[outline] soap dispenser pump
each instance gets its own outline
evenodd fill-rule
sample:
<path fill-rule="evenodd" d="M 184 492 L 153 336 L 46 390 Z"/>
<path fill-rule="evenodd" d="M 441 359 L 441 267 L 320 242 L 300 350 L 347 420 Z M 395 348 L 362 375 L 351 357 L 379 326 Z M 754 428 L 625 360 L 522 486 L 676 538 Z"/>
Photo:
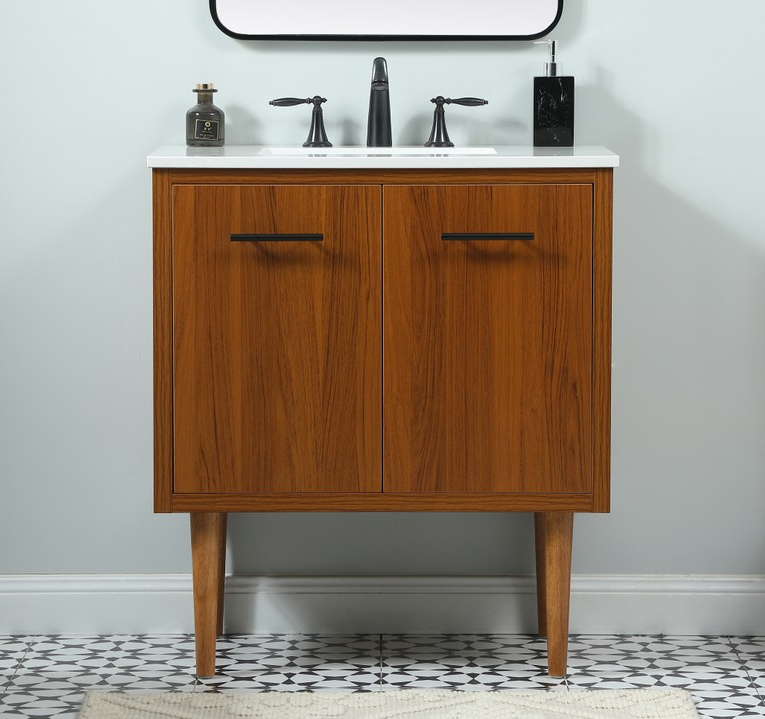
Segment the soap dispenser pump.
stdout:
<path fill-rule="evenodd" d="M 550 58 L 545 65 L 545 76 L 534 78 L 534 104 L 533 115 L 534 139 L 533 144 L 537 147 L 552 147 L 556 146 L 571 147 L 574 143 L 574 109 L 575 81 L 573 76 L 559 76 L 557 72 L 557 44 L 555 40 L 537 41 L 537 44 L 549 44 Z"/>

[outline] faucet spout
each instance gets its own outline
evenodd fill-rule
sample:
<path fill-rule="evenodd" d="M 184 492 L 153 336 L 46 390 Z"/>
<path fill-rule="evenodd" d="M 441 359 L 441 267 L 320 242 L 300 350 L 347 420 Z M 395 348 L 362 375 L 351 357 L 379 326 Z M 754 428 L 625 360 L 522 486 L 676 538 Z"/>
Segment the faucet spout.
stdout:
<path fill-rule="evenodd" d="M 388 147 L 392 146 L 389 88 L 387 65 L 385 58 L 377 57 L 373 62 L 369 107 L 367 135 L 367 147 Z"/>

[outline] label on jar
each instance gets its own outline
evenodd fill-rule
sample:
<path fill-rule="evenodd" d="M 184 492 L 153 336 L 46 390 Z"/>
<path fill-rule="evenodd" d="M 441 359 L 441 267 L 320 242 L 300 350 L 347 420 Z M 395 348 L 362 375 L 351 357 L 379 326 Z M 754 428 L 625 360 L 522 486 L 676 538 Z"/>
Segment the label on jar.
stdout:
<path fill-rule="evenodd" d="M 219 121 L 213 120 L 207 120 L 197 119 L 195 122 L 194 135 L 194 139 L 203 140 L 219 140 Z"/>

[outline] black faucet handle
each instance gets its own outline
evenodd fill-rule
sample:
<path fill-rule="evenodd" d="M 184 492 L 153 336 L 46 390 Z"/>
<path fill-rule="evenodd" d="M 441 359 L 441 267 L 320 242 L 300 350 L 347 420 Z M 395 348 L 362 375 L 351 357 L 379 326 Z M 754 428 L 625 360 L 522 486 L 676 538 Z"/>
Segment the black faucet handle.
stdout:
<path fill-rule="evenodd" d="M 455 104 L 465 106 L 480 106 L 488 104 L 488 100 L 483 99 L 474 97 L 462 97 L 453 99 L 447 98 L 446 99 L 447 104 Z"/>
<path fill-rule="evenodd" d="M 332 143 L 328 140 L 324 126 L 323 117 L 322 104 L 328 101 L 326 98 L 317 95 L 312 97 L 304 98 L 289 97 L 279 98 L 269 101 L 270 105 L 281 107 L 287 107 L 305 104 L 313 104 L 312 118 L 308 138 L 303 144 L 303 147 L 332 147 Z"/>
<path fill-rule="evenodd" d="M 269 101 L 270 105 L 283 107 L 294 106 L 302 104 L 314 104 L 315 108 L 328 100 L 317 95 L 312 97 L 307 98 L 285 97 L 276 99 Z"/>
<path fill-rule="evenodd" d="M 454 143 L 450 141 L 445 122 L 445 115 L 444 104 L 454 104 L 466 106 L 480 106 L 488 104 L 487 100 L 475 97 L 447 98 L 440 95 L 430 100 L 436 105 L 432 129 L 428 140 L 425 144 L 425 147 L 453 147 Z"/>
<path fill-rule="evenodd" d="M 465 106 L 480 106 L 488 104 L 488 100 L 474 97 L 448 98 L 439 95 L 436 97 L 431 99 L 431 102 L 437 105 L 437 107 L 443 107 L 444 104 L 455 104 Z"/>

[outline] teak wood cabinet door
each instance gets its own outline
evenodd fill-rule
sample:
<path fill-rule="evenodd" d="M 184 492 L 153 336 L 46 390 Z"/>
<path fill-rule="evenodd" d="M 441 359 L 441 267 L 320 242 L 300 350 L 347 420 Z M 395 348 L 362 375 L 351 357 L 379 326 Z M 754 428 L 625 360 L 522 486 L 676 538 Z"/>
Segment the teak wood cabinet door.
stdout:
<path fill-rule="evenodd" d="M 590 185 L 397 186 L 384 188 L 384 392 L 385 423 L 384 442 L 385 492 L 587 493 L 592 490 L 592 191 Z"/>
<path fill-rule="evenodd" d="M 179 185 L 173 188 L 172 273 L 173 291 L 174 493 L 242 493 L 379 492 L 381 459 L 380 276 L 380 187 L 358 186 Z"/>

